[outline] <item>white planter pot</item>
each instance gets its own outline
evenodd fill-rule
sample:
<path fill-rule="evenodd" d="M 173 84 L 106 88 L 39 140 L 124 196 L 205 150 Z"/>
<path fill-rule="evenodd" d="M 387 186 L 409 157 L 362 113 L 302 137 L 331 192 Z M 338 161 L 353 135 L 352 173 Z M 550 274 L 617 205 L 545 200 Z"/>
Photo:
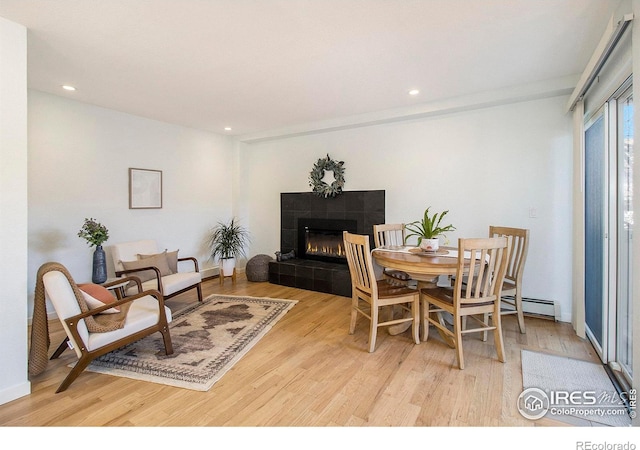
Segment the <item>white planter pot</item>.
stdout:
<path fill-rule="evenodd" d="M 224 276 L 232 276 L 233 274 L 234 269 L 236 265 L 236 258 L 222 258 L 224 259 L 220 259 L 220 267 L 221 275 Z"/>
<path fill-rule="evenodd" d="M 434 252 L 438 250 L 439 248 L 439 238 L 437 238 L 427 239 L 423 238 L 420 245 L 421 248 L 426 251 L 430 251 Z"/>

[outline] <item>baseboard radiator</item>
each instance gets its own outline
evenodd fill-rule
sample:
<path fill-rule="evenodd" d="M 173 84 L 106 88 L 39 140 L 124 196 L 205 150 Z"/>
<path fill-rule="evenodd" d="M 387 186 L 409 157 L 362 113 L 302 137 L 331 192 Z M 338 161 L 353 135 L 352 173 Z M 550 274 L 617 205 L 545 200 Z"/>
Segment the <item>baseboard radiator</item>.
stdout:
<path fill-rule="evenodd" d="M 542 318 L 557 321 L 560 316 L 560 311 L 554 301 L 529 298 L 523 297 L 523 313 L 529 316 Z M 506 309 L 513 309 L 510 305 L 504 303 L 503 308 Z M 514 300 L 514 296 L 504 296 L 505 299 Z"/>

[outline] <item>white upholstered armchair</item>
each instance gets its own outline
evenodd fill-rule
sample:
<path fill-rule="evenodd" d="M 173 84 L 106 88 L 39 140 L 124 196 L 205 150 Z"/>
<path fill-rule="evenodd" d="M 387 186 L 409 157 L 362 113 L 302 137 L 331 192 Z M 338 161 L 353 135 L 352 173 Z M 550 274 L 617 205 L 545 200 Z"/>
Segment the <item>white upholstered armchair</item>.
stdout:
<path fill-rule="evenodd" d="M 162 333 L 166 355 L 173 354 L 173 348 L 168 324 L 173 320 L 170 309 L 164 306 L 164 299 L 157 290 L 143 291 L 137 279 L 131 279 L 135 285 L 135 293 L 123 299 L 116 299 L 104 286 L 108 287 L 110 283 L 103 285 L 77 285 L 64 266 L 58 263 L 50 262 L 42 265 L 38 271 L 29 357 L 29 372 L 31 376 L 41 374 L 46 367 L 50 341 L 45 300 L 45 292 L 51 302 L 67 336 L 52 355 L 50 359 L 56 359 L 68 348 L 73 349 L 79 359 L 55 392 L 65 391 L 69 386 L 95 358 L 156 332 Z M 104 291 L 101 295 L 97 294 L 95 288 Z M 93 300 L 97 305 L 90 303 L 89 299 Z"/>
<path fill-rule="evenodd" d="M 143 290 L 156 289 L 167 299 L 194 288 L 196 288 L 199 302 L 203 300 L 201 286 L 202 279 L 197 259 L 193 257 L 178 257 L 178 251 L 159 251 L 156 242 L 152 240 L 141 240 L 129 242 L 114 244 L 111 250 L 116 276 L 135 276 L 141 280 Z M 135 287 L 128 289 L 127 294 L 138 291 Z"/>

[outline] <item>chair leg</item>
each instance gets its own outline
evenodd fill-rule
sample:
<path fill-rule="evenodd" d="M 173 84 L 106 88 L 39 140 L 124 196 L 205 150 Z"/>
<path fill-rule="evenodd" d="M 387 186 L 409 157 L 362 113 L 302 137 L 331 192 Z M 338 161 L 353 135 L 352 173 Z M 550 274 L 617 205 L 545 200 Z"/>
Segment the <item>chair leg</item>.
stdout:
<path fill-rule="evenodd" d="M 202 290 L 200 282 L 197 286 L 197 291 L 199 303 L 203 301 L 203 297 Z"/>
<path fill-rule="evenodd" d="M 516 305 L 517 315 L 520 332 L 521 334 L 525 334 L 526 333 L 525 328 L 523 312 L 522 303 L 522 295 L 520 291 L 518 291 L 515 297 L 516 301 Z"/>
<path fill-rule="evenodd" d="M 71 384 L 84 370 L 88 366 L 92 359 L 85 356 L 80 358 L 76 364 L 71 370 L 67 376 L 60 385 L 56 391 L 58 393 L 65 391 Z"/>
<path fill-rule="evenodd" d="M 161 335 L 162 333 L 165 350 L 166 355 L 170 355 L 174 353 L 172 342 L 169 330 L 167 325 L 160 329 L 160 331 Z"/>
<path fill-rule="evenodd" d="M 358 312 L 357 311 L 358 303 L 358 299 L 356 295 L 354 294 L 352 298 L 351 315 L 349 334 L 354 334 L 356 325 Z"/>
<path fill-rule="evenodd" d="M 68 347 L 69 338 L 65 336 L 65 338 L 50 358 L 50 360 L 57 359 Z"/>
<path fill-rule="evenodd" d="M 418 296 L 412 303 L 412 318 L 413 316 L 412 328 L 414 341 L 417 345 L 421 343 L 419 334 L 420 328 L 420 301 Z"/>
<path fill-rule="evenodd" d="M 485 329 L 482 333 L 482 341 L 485 342 L 487 341 L 487 337 L 488 331 L 486 330 Z M 485 313 L 483 317 L 483 322 L 486 324 L 488 324 L 489 318 L 489 313 Z"/>
<path fill-rule="evenodd" d="M 462 345 L 462 319 L 459 315 L 455 314 L 454 317 L 454 326 L 453 324 L 454 330 L 454 337 L 457 356 L 459 368 L 460 370 L 464 369 L 464 361 Z"/>
<path fill-rule="evenodd" d="M 370 353 L 374 352 L 377 335 L 378 323 L 379 308 L 372 306 L 371 311 L 370 329 L 369 344 L 369 351 Z"/>
<path fill-rule="evenodd" d="M 492 314 L 492 324 L 495 328 L 493 332 L 494 334 L 494 340 L 499 361 L 505 362 L 505 354 L 503 337 L 502 332 L 501 320 L 501 316 L 498 310 Z"/>

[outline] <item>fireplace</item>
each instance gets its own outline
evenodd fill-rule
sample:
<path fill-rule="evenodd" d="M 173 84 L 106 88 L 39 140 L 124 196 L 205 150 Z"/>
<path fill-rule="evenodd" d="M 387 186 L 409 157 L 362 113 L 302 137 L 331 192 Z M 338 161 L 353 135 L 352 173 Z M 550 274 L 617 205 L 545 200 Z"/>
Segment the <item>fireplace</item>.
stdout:
<path fill-rule="evenodd" d="M 343 239 L 343 231 L 348 231 L 353 233 L 357 233 L 357 220 L 319 219 L 298 218 L 298 250 L 297 254 L 299 258 L 313 260 L 346 264 L 346 256 L 344 252 Z"/>
<path fill-rule="evenodd" d="M 282 260 L 270 261 L 269 266 L 269 281 L 275 284 L 351 297 L 351 280 L 347 262 L 342 252 L 342 234 L 344 230 L 358 234 L 369 236 L 373 248 L 373 225 L 385 222 L 385 190 L 375 190 L 373 191 L 345 191 L 336 197 L 326 198 L 321 197 L 312 192 L 288 193 L 281 193 L 281 208 L 280 251 L 282 255 L 296 255 Z"/>

